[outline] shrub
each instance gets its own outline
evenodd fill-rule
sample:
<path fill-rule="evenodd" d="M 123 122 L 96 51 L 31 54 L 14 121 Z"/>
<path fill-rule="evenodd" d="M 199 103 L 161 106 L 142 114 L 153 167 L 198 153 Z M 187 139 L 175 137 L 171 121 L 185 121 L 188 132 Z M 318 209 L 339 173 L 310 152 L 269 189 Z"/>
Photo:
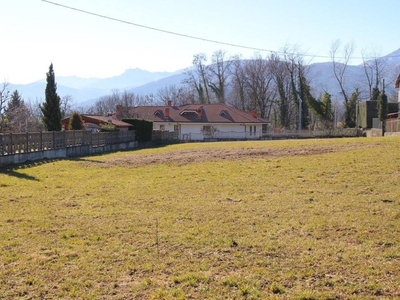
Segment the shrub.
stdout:
<path fill-rule="evenodd" d="M 151 121 L 141 119 L 131 118 L 124 118 L 126 119 L 122 119 L 122 121 L 133 125 L 133 128 L 136 132 L 137 141 L 140 142 L 144 142 L 151 141 L 152 139 L 153 122 Z"/>
<path fill-rule="evenodd" d="M 115 125 L 111 124 L 101 124 L 99 127 L 100 131 L 103 132 L 110 132 L 119 131 L 119 130 Z"/>
<path fill-rule="evenodd" d="M 69 129 L 72 130 L 80 130 L 84 129 L 84 124 L 80 114 L 78 112 L 74 112 L 71 116 L 69 120 Z"/>

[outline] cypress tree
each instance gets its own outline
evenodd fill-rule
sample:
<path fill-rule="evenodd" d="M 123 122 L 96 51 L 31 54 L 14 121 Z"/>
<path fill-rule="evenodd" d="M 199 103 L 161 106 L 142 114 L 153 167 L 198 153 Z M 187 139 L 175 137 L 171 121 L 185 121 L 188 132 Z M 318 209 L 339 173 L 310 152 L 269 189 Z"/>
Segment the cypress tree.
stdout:
<path fill-rule="evenodd" d="M 384 136 L 385 130 L 385 123 L 387 118 L 388 110 L 388 100 L 384 90 L 383 88 L 383 91 L 379 94 L 377 106 L 378 106 L 378 117 L 381 122 L 382 126 L 382 136 Z"/>
<path fill-rule="evenodd" d="M 60 106 L 61 100 L 57 93 L 57 86 L 55 81 L 55 77 L 52 63 L 49 68 L 49 72 L 45 75 L 47 76 L 46 80 L 47 82 L 45 92 L 45 101 L 40 107 L 43 115 L 42 120 L 45 126 L 48 131 L 61 131 L 61 110 Z"/>
<path fill-rule="evenodd" d="M 357 124 L 356 125 L 357 111 L 357 104 L 359 99 L 360 93 L 357 87 L 355 90 L 348 101 L 345 105 L 345 122 L 344 127 L 347 128 L 355 128 Z"/>

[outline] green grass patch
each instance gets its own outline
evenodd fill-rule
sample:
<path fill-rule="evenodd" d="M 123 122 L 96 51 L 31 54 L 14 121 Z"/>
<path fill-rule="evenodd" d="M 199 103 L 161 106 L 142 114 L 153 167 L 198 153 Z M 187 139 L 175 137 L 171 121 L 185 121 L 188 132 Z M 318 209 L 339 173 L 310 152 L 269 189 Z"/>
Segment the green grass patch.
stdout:
<path fill-rule="evenodd" d="M 78 159 L 49 161 L 34 165 L 0 169 L 0 299 L 24 298 L 137 299 L 366 299 L 395 299 L 400 297 L 400 190 L 397 183 L 400 172 L 400 139 L 396 138 L 340 139 L 213 143 L 193 143 L 102 155 Z"/>

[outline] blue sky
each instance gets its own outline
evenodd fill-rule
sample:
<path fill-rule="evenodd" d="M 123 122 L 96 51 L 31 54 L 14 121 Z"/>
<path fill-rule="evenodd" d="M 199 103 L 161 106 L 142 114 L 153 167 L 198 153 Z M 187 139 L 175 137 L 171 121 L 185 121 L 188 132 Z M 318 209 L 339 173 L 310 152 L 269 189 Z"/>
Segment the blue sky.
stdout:
<path fill-rule="evenodd" d="M 354 58 L 350 63 L 359 64 L 363 53 L 375 53 L 386 55 L 400 48 L 398 33 L 400 28 L 399 5 L 390 0 L 249 0 L 245 1 L 211 0 L 52 0 L 52 2 L 141 25 L 190 36 L 237 45 L 275 51 L 280 51 L 287 45 L 306 55 L 304 61 L 311 62 L 330 61 L 329 54 L 332 42 L 339 39 L 344 44 L 353 42 L 355 46 Z M 244 58 L 250 58 L 256 55 L 268 56 L 271 52 L 248 49 L 182 37 L 106 19 L 65 8 L 39 0 L 3 1 L 1 6 L 0 31 L 1 44 L 0 75 L 3 82 L 18 83 L 27 83 L 44 78 L 52 61 L 56 76 L 98 77 L 102 78 L 116 76 L 131 68 L 139 68 L 150 71 L 175 71 L 191 66 L 193 55 L 204 52 L 210 57 L 214 51 L 225 50 L 228 56 L 239 54 Z"/>

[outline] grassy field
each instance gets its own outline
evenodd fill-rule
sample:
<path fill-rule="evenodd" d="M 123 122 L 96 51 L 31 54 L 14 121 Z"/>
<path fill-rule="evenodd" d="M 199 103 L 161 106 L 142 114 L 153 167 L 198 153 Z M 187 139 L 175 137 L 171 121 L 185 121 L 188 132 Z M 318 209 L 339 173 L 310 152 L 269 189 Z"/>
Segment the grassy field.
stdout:
<path fill-rule="evenodd" d="M 0 299 L 297 299 L 400 299 L 400 188 L 398 184 L 400 172 L 400 138 L 359 139 L 341 139 L 184 144 L 68 160 L 47 161 L 0 170 Z"/>

